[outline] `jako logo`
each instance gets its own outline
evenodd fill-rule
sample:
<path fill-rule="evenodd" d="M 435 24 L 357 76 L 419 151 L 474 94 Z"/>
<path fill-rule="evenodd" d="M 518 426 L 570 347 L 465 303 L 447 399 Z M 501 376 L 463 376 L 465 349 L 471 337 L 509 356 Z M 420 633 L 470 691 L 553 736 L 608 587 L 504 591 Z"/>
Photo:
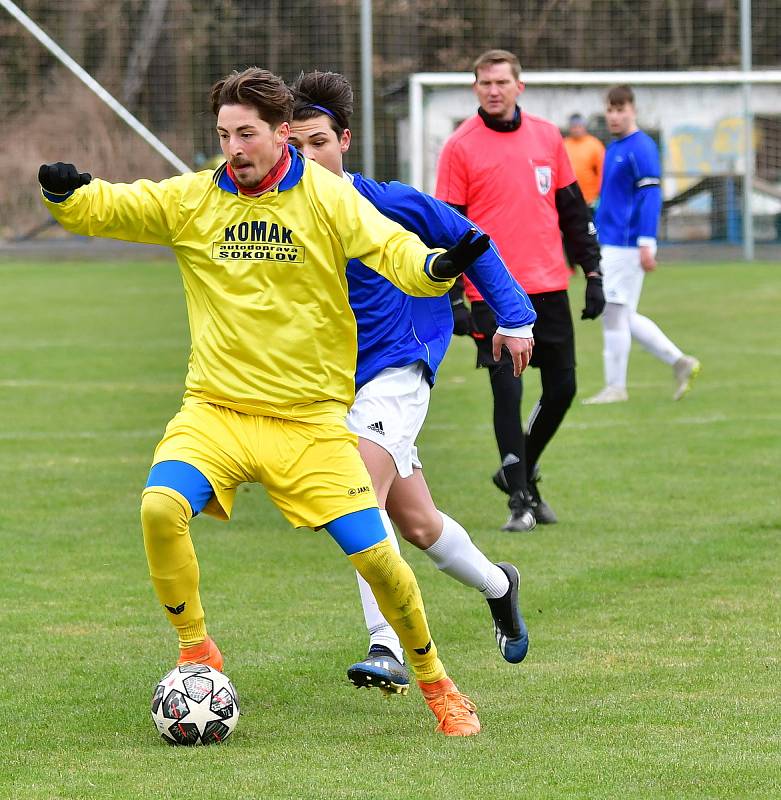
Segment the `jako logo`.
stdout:
<path fill-rule="evenodd" d="M 369 486 L 364 486 L 357 488 L 352 488 L 348 490 L 348 496 L 355 496 L 361 494 L 367 493 L 371 490 Z"/>
<path fill-rule="evenodd" d="M 186 603 L 185 602 L 175 607 L 165 605 L 165 607 L 171 614 L 175 615 L 179 615 L 184 611 Z"/>

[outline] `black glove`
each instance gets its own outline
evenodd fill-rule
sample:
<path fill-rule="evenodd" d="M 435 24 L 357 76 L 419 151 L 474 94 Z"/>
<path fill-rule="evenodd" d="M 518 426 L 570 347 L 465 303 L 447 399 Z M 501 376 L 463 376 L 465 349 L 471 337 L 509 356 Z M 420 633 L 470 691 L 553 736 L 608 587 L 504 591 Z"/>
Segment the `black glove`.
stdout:
<path fill-rule="evenodd" d="M 454 323 L 453 330 L 454 335 L 459 336 L 466 336 L 471 334 L 473 330 L 473 324 L 470 310 L 466 305 L 462 299 L 451 303 Z"/>
<path fill-rule="evenodd" d="M 474 238 L 477 230 L 472 228 L 464 235 L 458 243 L 445 252 L 436 257 L 431 264 L 430 268 L 431 274 L 435 279 L 446 280 L 454 278 L 461 274 L 490 247 L 490 237 L 486 234 L 481 234 Z"/>
<path fill-rule="evenodd" d="M 586 278 L 585 303 L 585 308 L 582 310 L 581 319 L 595 319 L 603 312 L 605 305 L 605 301 L 602 284 L 602 279 L 601 275 L 593 275 Z"/>
<path fill-rule="evenodd" d="M 92 176 L 88 173 L 79 173 L 73 164 L 60 162 L 52 164 L 44 164 L 40 166 L 38 176 L 39 182 L 43 189 L 53 194 L 67 194 L 78 188 L 91 182 Z"/>

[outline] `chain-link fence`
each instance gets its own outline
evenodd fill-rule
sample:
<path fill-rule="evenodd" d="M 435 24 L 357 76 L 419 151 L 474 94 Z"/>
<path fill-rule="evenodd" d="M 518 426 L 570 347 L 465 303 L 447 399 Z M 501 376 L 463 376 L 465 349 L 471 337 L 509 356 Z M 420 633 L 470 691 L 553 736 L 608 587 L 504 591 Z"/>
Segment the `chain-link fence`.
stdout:
<path fill-rule="evenodd" d="M 421 72 L 462 72 L 485 49 L 499 47 L 518 53 L 525 70 L 613 71 L 618 81 L 626 70 L 672 70 L 740 68 L 740 0 L 649 0 L 643 3 L 617 3 L 610 0 L 534 0 L 522 3 L 505 0 L 298 0 L 255 2 L 239 0 L 20 0 L 16 5 L 187 165 L 197 168 L 216 156 L 219 149 L 207 101 L 210 85 L 229 71 L 256 63 L 292 80 L 301 70 L 330 69 L 344 73 L 355 87 L 354 143 L 347 166 L 357 170 L 362 164 L 360 113 L 366 90 L 373 91 L 375 177 L 396 178 L 405 159 L 402 122 L 408 115 L 410 74 Z M 176 170 L 133 131 L 6 10 L 0 9 L 0 95 L 4 112 L 0 124 L 3 140 L 0 168 L 15 179 L 3 182 L 0 192 L 0 237 L 8 239 L 29 234 L 45 219 L 34 192 L 36 166 L 42 161 L 69 160 L 109 180 L 167 176 Z M 781 67 L 781 1 L 752 0 L 752 67 L 760 69 Z M 776 112 L 762 119 L 765 147 L 757 150 L 764 179 L 772 186 L 781 186 L 781 94 Z M 372 86 L 362 86 L 360 18 L 368 6 L 372 10 Z"/>

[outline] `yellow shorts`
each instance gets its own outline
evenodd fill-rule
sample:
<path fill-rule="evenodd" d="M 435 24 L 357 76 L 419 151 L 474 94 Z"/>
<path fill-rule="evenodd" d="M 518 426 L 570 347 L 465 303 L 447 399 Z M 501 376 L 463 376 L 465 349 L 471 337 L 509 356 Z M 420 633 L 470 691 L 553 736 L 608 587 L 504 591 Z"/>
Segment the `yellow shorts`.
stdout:
<path fill-rule="evenodd" d="M 153 464 L 177 459 L 196 467 L 208 479 L 215 493 L 203 511 L 224 520 L 230 517 L 237 487 L 244 482 L 260 483 L 265 487 L 272 500 L 293 526 L 318 528 L 345 514 L 378 506 L 370 478 L 357 450 L 357 437 L 342 424 L 302 422 L 265 416 L 250 415 L 205 402 L 188 399 L 166 428 L 165 434 L 155 451 Z"/>

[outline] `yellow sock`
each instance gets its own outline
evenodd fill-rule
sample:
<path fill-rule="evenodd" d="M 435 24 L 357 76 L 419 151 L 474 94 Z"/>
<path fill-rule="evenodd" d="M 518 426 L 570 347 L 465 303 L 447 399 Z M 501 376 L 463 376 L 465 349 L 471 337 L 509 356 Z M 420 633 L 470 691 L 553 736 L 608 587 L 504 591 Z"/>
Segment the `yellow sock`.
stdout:
<path fill-rule="evenodd" d="M 205 621 L 203 616 L 189 624 L 183 625 L 175 625 L 178 635 L 180 648 L 186 648 L 201 644 L 206 640 L 207 634 Z"/>
<path fill-rule="evenodd" d="M 434 682 L 446 677 L 446 673 L 437 653 L 437 649 L 431 638 L 419 588 L 411 568 L 392 547 L 389 540 L 385 540 L 363 551 L 349 556 L 350 561 L 370 586 L 381 611 L 398 636 L 405 650 L 407 659 L 419 681 Z"/>
<path fill-rule="evenodd" d="M 192 514 L 189 503 L 181 494 L 167 487 L 147 487 L 142 494 L 141 514 L 144 544 L 153 586 L 170 622 L 177 631 L 180 647 L 188 647 L 204 641 L 207 635 L 199 591 L 199 566 L 190 535 L 189 524 Z"/>

